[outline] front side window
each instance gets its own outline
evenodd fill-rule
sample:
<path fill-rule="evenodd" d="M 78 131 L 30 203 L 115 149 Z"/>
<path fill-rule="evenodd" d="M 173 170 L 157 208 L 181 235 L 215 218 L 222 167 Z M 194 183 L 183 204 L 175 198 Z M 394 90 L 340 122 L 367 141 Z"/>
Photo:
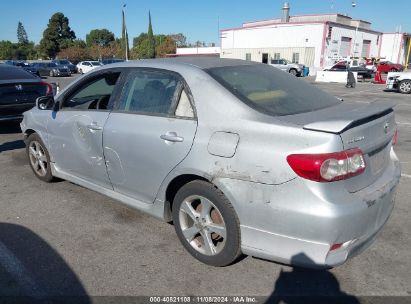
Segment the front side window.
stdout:
<path fill-rule="evenodd" d="M 146 70 L 142 69 L 131 72 L 126 81 L 123 90 L 119 106 L 120 111 L 170 116 L 193 117 L 193 111 L 182 81 L 179 75 L 171 72 L 162 71 Z"/>
<path fill-rule="evenodd" d="M 109 101 L 114 89 L 116 83 L 119 77 L 120 73 L 116 72 L 117 73 L 112 73 L 101 75 L 91 80 L 88 80 L 66 98 L 65 98 L 63 103 L 62 108 L 67 108 L 79 110 L 107 110 Z"/>
<path fill-rule="evenodd" d="M 245 65 L 213 68 L 206 70 L 212 77 L 243 102 L 252 108 L 260 112 L 273 116 L 279 116 L 290 115 L 314 111 L 335 105 L 341 102 L 341 101 L 317 88 L 307 82 L 293 79 L 286 73 L 272 67 L 260 64 L 254 65 Z"/>

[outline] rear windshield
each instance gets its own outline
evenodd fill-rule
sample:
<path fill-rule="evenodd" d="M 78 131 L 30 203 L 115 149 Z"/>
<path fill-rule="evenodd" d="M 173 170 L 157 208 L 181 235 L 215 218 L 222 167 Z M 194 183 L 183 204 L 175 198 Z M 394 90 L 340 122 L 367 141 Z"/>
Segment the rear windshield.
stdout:
<path fill-rule="evenodd" d="M 210 75 L 242 101 L 251 107 L 265 114 L 276 116 L 283 116 L 314 111 L 335 105 L 341 101 L 317 88 L 305 81 L 296 78 L 283 71 L 279 70 L 274 67 L 262 64 L 256 64 L 254 65 L 248 65 L 234 66 L 213 68 L 206 70 Z"/>
<path fill-rule="evenodd" d="M 10 66 L 1 66 L 0 69 L 0 80 L 19 79 L 37 79 L 37 77 L 28 72 L 21 68 Z"/>

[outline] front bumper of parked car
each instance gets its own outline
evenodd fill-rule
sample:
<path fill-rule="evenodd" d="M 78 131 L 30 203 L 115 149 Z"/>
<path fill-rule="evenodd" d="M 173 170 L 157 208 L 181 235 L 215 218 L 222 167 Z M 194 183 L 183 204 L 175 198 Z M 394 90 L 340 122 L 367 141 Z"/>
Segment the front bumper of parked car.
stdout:
<path fill-rule="evenodd" d="M 241 225 L 242 250 L 244 254 L 284 263 L 309 267 L 332 267 L 342 264 L 349 258 L 359 253 L 370 245 L 389 218 L 394 205 L 395 191 L 400 179 L 400 167 L 398 159 L 392 149 L 391 154 L 391 161 L 383 175 L 375 182 L 366 188 L 354 193 L 349 192 L 337 182 L 330 185 L 330 191 L 326 194 L 319 190 L 322 186 L 298 177 L 288 182 L 278 185 L 271 185 L 228 179 L 218 179 L 215 184 L 222 190 L 233 204 L 237 212 Z"/>

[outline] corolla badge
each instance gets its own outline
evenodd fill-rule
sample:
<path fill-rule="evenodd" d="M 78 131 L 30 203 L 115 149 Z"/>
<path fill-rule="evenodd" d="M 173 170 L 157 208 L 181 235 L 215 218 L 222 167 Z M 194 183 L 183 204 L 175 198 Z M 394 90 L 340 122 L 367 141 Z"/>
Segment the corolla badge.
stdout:
<path fill-rule="evenodd" d="M 348 144 L 349 144 L 361 141 L 365 139 L 365 137 L 363 136 L 357 136 L 359 137 L 352 138 L 348 140 Z"/>
<path fill-rule="evenodd" d="M 20 84 L 16 85 L 15 84 L 15 89 L 18 91 L 22 91 L 23 89 L 22 85 Z"/>

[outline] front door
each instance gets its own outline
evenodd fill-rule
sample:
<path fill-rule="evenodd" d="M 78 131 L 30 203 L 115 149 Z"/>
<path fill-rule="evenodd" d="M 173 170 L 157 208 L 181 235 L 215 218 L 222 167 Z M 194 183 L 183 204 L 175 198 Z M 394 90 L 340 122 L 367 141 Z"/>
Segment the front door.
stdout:
<path fill-rule="evenodd" d="M 197 124 L 191 103 L 186 92 L 187 88 L 181 77 L 176 73 L 160 70 L 136 68 L 128 75 L 123 88 L 122 95 L 119 99 L 117 109 L 113 110 L 104 128 L 104 152 L 106 159 L 109 176 L 115 191 L 146 203 L 153 203 L 157 193 L 164 179 L 173 168 L 184 159 L 190 150 L 196 132 Z"/>
<path fill-rule="evenodd" d="M 79 84 L 59 100 L 61 104 L 61 109 L 53 114 L 48 126 L 48 130 L 51 154 L 58 170 L 59 170 L 107 188 L 112 188 L 108 176 L 104 158 L 102 142 L 103 138 L 103 129 L 110 112 L 109 107 L 109 102 L 120 74 L 120 72 L 112 73 L 100 74 L 88 77 Z"/>

